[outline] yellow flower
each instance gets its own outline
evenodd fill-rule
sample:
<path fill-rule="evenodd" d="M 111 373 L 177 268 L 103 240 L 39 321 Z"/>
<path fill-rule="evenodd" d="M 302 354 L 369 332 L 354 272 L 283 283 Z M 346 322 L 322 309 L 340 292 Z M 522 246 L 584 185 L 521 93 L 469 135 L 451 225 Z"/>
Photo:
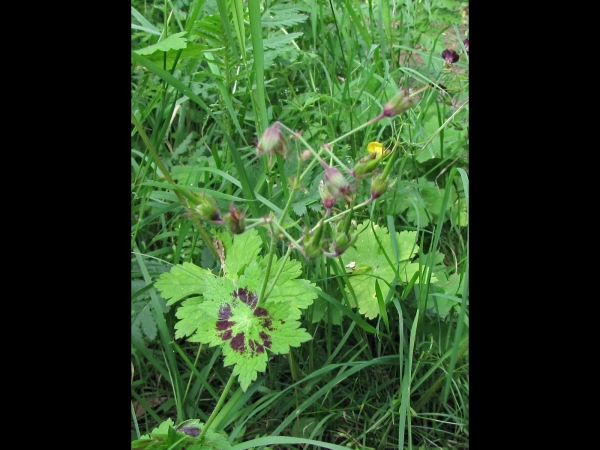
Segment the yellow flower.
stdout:
<path fill-rule="evenodd" d="M 377 158 L 381 158 L 383 155 L 383 144 L 379 142 L 373 141 L 375 142 L 370 142 L 367 146 L 367 151 L 370 153 L 376 153 Z"/>

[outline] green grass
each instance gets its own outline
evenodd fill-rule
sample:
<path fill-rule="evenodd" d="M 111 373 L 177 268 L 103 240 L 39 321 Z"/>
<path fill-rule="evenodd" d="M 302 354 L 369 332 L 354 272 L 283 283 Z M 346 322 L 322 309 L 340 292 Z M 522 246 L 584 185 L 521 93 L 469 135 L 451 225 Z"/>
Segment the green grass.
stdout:
<path fill-rule="evenodd" d="M 132 0 L 131 262 L 132 266 L 132 441 L 171 418 L 175 424 L 194 418 L 225 434 L 232 448 L 323 448 L 390 449 L 469 448 L 469 320 L 468 295 L 469 227 L 468 123 L 469 101 L 468 58 L 462 41 L 468 36 L 467 1 L 433 0 L 428 2 L 376 0 L 297 1 L 287 6 L 285 1 L 198 0 L 165 2 Z M 315 227 L 325 211 L 317 188 L 325 172 L 312 155 L 305 163 L 298 157 L 308 146 L 320 153 L 322 144 L 334 141 L 332 154 L 320 154 L 331 167 L 350 167 L 367 154 L 367 143 L 378 140 L 394 154 L 379 164 L 396 181 L 382 197 L 352 212 L 352 222 L 359 225 L 368 220 L 389 232 L 389 244 L 379 239 L 365 259 L 378 252 L 393 274 L 389 279 L 371 277 L 378 315 L 369 319 L 355 306 L 360 297 L 349 280 L 358 275 L 345 268 L 351 261 L 342 256 L 306 259 L 297 249 L 289 254 L 301 263 L 301 278 L 314 283 L 315 299 L 299 320 L 312 339 L 282 355 L 270 354 L 267 368 L 244 392 L 236 381 L 229 387 L 232 366 L 224 367 L 221 349 L 175 337 L 178 303 L 169 306 L 153 284 L 176 264 L 191 263 L 220 274 L 219 243 L 212 239 L 223 226 L 187 213 L 195 194 L 204 193 L 213 197 L 223 216 L 231 203 L 245 212 L 247 227 L 256 225 L 262 240 L 262 257 L 286 255 L 291 240 L 301 245 L 304 230 Z M 402 114 L 366 125 L 401 88 L 414 92 L 430 84 L 446 88 L 420 91 L 412 108 Z M 254 143 L 277 120 L 288 139 L 289 155 L 258 156 Z M 415 232 L 415 273 L 405 280 L 399 262 L 405 232 Z M 332 209 L 333 223 L 347 217 L 348 204 L 338 199 Z M 458 51 L 461 60 L 447 68 L 440 55 L 446 47 Z M 356 205 L 370 197 L 370 179 L 356 185 Z M 257 225 L 270 214 L 275 216 L 274 228 Z M 163 41 L 164 51 L 138 51 Z M 374 233 L 373 227 L 355 229 L 348 221 L 352 232 Z M 301 133 L 302 139 L 290 139 L 291 131 Z"/>

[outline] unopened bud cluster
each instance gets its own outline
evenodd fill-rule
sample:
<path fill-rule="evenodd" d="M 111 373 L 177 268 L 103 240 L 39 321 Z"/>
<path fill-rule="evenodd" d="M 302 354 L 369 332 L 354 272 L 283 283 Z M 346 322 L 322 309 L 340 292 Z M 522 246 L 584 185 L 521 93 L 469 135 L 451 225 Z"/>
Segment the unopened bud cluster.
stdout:
<path fill-rule="evenodd" d="M 301 188 L 302 179 L 315 164 L 320 163 L 324 170 L 319 186 L 319 192 L 325 211 L 315 228 L 305 227 L 302 237 L 297 241 L 287 233 L 288 226 L 283 225 L 284 216 L 278 219 L 273 215 L 269 216 L 272 220 L 249 219 L 251 227 L 269 224 L 270 228 L 275 224 L 280 230 L 279 236 L 291 239 L 290 247 L 298 249 L 307 259 L 314 259 L 321 256 L 336 257 L 342 254 L 356 242 L 357 234 L 350 229 L 354 209 L 365 206 L 380 197 L 392 187 L 395 181 L 388 176 L 393 163 L 389 161 L 382 173 L 380 169 L 382 160 L 393 154 L 378 142 L 372 142 L 367 146 L 368 154 L 362 157 L 350 168 L 343 165 L 333 152 L 332 144 L 324 144 L 320 153 L 312 149 L 299 132 L 294 132 L 279 122 L 275 122 L 272 126 L 268 127 L 256 143 L 257 156 L 267 155 L 269 159 L 268 168 L 272 165 L 274 155 L 287 159 L 289 155 L 288 142 L 282 130 L 286 130 L 291 138 L 301 140 L 305 150 L 298 150 L 298 164 L 309 163 L 305 172 L 289 178 L 287 185 L 292 193 L 284 210 L 284 215 L 289 209 L 296 191 Z M 246 229 L 245 211 L 240 211 L 232 202 L 227 213 L 222 216 L 215 199 L 208 194 L 200 193 L 195 196 L 188 193 L 189 204 L 187 215 L 194 215 L 205 221 L 222 224 L 233 234 L 243 233 Z M 401 90 L 385 104 L 380 115 L 359 127 L 355 131 L 386 117 L 390 118 L 400 114 L 412 107 L 415 101 L 405 90 Z M 371 177 L 370 196 L 357 205 L 356 192 L 360 183 Z M 347 210 L 328 219 L 338 199 L 348 204 Z M 328 152 L 330 158 L 338 163 L 345 173 L 325 162 L 319 154 L 324 151 Z M 307 163 L 312 157 L 317 159 Z M 346 215 L 343 220 L 337 218 Z"/>
<path fill-rule="evenodd" d="M 325 232 L 327 225 L 321 220 L 320 220 L 315 229 L 311 231 L 306 227 L 304 233 L 302 240 L 302 247 L 300 250 L 307 259 L 314 259 L 320 256 L 324 255 L 328 257 L 336 257 L 340 255 L 357 241 L 357 233 L 349 233 L 349 230 L 345 230 L 344 223 L 340 223 L 338 227 L 331 227 L 331 231 Z"/>
<path fill-rule="evenodd" d="M 192 204 L 187 215 L 190 216 L 195 214 L 202 220 L 225 225 L 229 231 L 235 234 L 242 234 L 245 230 L 245 221 L 244 219 L 245 211 L 239 211 L 231 201 L 229 212 L 222 217 L 215 199 L 211 196 L 202 192 L 197 195 L 195 199 L 189 202 Z"/>

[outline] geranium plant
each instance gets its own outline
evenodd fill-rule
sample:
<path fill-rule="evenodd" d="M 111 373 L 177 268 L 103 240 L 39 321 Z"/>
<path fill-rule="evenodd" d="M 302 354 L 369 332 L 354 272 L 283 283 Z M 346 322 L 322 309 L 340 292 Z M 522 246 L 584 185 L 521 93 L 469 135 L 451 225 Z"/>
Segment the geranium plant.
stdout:
<path fill-rule="evenodd" d="M 314 284 L 298 278 L 301 272 L 299 262 L 271 255 L 273 259 L 257 256 L 263 242 L 254 228 L 232 238 L 225 230 L 217 233 L 224 248 L 223 276 L 218 276 L 207 270 L 190 263 L 174 266 L 170 272 L 162 274 L 156 285 L 169 306 L 187 296 L 177 311 L 176 338 L 188 337 L 189 341 L 221 346 L 225 358 L 224 365 L 234 365 L 232 376 L 237 376 L 244 391 L 257 377 L 257 372 L 266 371 L 267 351 L 277 354 L 288 353 L 290 346 L 296 347 L 310 339 L 310 335 L 300 326 L 301 309 L 308 308 L 316 296 L 315 291 L 305 288 Z"/>

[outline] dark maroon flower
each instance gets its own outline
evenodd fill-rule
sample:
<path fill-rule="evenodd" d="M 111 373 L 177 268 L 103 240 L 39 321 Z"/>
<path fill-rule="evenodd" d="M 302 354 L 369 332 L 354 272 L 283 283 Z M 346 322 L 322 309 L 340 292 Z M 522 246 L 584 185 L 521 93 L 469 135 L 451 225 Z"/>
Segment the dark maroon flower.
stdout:
<path fill-rule="evenodd" d="M 465 38 L 463 42 L 465 49 L 468 55 L 469 53 L 469 38 Z"/>
<path fill-rule="evenodd" d="M 459 56 L 454 50 L 450 49 L 447 49 L 442 52 L 442 57 L 445 61 L 446 65 L 451 65 L 459 60 Z"/>

